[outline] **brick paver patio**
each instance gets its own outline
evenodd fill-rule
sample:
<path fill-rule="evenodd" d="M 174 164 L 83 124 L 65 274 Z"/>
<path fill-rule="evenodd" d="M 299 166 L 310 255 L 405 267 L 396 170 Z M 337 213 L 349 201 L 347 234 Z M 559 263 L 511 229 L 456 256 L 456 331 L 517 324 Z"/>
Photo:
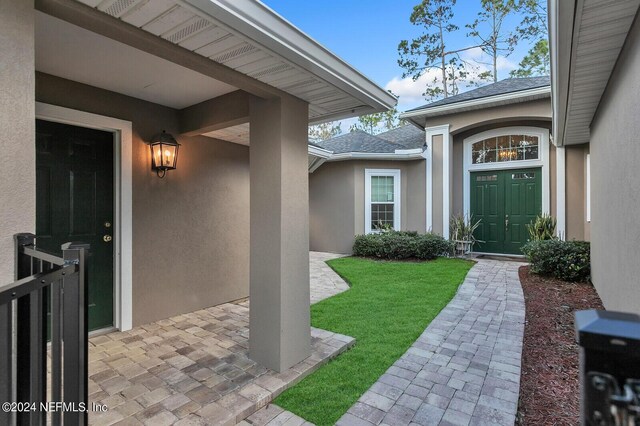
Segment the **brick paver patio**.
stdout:
<path fill-rule="evenodd" d="M 522 344 L 525 311 L 523 295 L 518 276 L 518 269 L 521 263 L 478 259 L 478 263 L 471 269 L 455 297 L 432 322 L 412 346 L 359 400 L 337 423 L 344 426 L 381 424 L 390 425 L 514 425 L 518 402 Z"/>
<path fill-rule="evenodd" d="M 101 413 L 90 413 L 90 424 L 103 425 L 117 424 L 122 425 L 233 425 L 267 404 L 277 395 L 355 343 L 354 338 L 312 328 L 312 356 L 281 374 L 266 369 L 248 358 L 249 316 L 249 302 L 245 300 L 235 303 L 228 303 L 144 325 L 125 332 L 116 332 L 90 338 L 89 401 L 107 405 L 108 411 Z M 327 256 L 311 254 L 311 281 L 312 297 L 317 301 L 345 290 L 347 286 L 334 281 L 337 276 L 321 261 Z M 321 262 L 329 271 L 315 264 Z"/>

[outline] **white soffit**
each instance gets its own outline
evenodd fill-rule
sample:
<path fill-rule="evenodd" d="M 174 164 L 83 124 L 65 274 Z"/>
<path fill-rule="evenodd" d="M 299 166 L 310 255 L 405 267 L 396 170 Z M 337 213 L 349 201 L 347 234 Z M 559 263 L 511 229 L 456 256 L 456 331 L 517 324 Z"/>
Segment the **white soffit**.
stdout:
<path fill-rule="evenodd" d="M 37 70 L 45 73 L 177 109 L 181 109 L 236 90 L 237 88 L 171 62 L 71 24 L 40 12 L 36 12 L 36 32 L 35 61 Z"/>
<path fill-rule="evenodd" d="M 558 143 L 570 145 L 589 142 L 590 138 L 589 128 L 633 21 L 640 5 L 640 0 L 577 0 L 576 16 L 560 16 L 556 25 L 573 25 L 573 40 L 571 48 L 568 100 L 559 99 L 559 108 L 567 108 L 564 123 L 557 123 L 565 129 Z M 569 58 L 558 58 L 558 62 Z M 557 84 L 568 84 L 561 80 Z"/>
<path fill-rule="evenodd" d="M 387 109 L 395 104 L 395 98 L 353 69 L 260 2 L 253 0 L 78 0 L 78 1 L 182 47 L 309 102 L 311 121 L 321 121 Z"/>
<path fill-rule="evenodd" d="M 202 135 L 212 138 L 219 139 L 243 145 L 249 146 L 250 142 L 250 123 L 244 123 L 239 125 L 229 127 L 211 132 L 205 133 Z"/>

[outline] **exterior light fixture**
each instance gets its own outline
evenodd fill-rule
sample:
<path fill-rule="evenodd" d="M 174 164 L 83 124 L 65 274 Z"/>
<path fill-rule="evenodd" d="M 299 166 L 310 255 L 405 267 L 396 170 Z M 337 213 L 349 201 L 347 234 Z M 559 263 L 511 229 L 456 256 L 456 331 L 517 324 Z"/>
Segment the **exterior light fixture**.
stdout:
<path fill-rule="evenodd" d="M 426 139 L 422 147 L 423 152 L 427 150 L 428 149 L 428 145 L 426 141 Z"/>
<path fill-rule="evenodd" d="M 177 165 L 178 150 L 180 145 L 172 135 L 164 131 L 152 137 L 150 144 L 152 159 L 152 169 L 156 171 L 158 177 L 163 178 L 165 175 L 167 170 L 172 170 L 176 169 Z"/>
<path fill-rule="evenodd" d="M 516 159 L 517 159 L 517 150 L 515 149 L 504 149 L 506 150 L 501 150 L 499 153 L 499 157 L 501 161 L 510 161 Z"/>

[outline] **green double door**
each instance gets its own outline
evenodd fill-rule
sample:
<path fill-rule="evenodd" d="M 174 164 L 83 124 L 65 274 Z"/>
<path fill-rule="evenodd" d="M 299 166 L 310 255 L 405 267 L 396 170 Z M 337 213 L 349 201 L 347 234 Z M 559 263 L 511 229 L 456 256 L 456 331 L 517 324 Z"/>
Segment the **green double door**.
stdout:
<path fill-rule="evenodd" d="M 528 241 L 528 233 L 526 227 L 541 211 L 542 190 L 541 168 L 525 169 L 475 172 L 471 172 L 471 213 L 475 220 L 481 220 L 480 226 L 476 229 L 475 236 L 478 240 L 483 241 L 474 246 L 474 251 L 492 253 L 516 254 L 521 255 L 521 247 Z"/>
<path fill-rule="evenodd" d="M 114 192 L 113 188 L 114 142 L 113 133 L 63 124 L 37 120 L 36 125 L 36 234 L 38 248 L 61 256 L 61 245 L 66 242 L 75 241 L 90 244 L 88 297 L 89 301 L 89 329 L 94 330 L 113 326 L 114 296 L 114 259 Z"/>

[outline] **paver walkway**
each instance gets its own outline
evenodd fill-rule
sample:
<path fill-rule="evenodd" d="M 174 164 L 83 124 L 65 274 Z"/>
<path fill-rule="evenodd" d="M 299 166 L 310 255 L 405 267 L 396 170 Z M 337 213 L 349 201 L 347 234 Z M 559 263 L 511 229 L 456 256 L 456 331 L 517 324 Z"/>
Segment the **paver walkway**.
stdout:
<path fill-rule="evenodd" d="M 478 263 L 471 269 L 455 297 L 432 322 L 412 346 L 359 400 L 337 423 L 344 426 L 381 424 L 392 425 L 506 425 L 513 426 L 517 409 L 525 310 L 523 295 L 518 276 L 518 269 L 523 263 L 478 259 Z"/>
<path fill-rule="evenodd" d="M 311 285 L 310 289 L 311 297 L 311 305 L 319 301 L 349 289 L 349 287 L 340 277 L 337 273 L 326 264 L 326 261 L 344 256 L 345 255 L 312 251 L 310 254 L 310 277 Z"/>

